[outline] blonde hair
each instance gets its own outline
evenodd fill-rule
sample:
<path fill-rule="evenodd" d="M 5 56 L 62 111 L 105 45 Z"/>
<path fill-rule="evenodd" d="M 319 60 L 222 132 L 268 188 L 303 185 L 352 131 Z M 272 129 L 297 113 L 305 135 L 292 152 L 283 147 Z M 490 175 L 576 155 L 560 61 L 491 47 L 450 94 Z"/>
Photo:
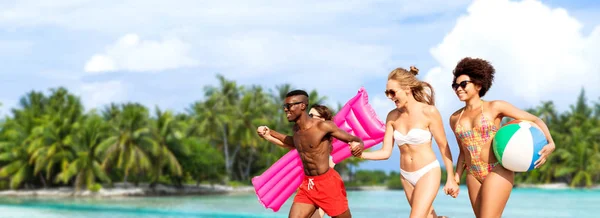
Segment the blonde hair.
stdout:
<path fill-rule="evenodd" d="M 428 82 L 421 81 L 415 77 L 418 75 L 419 69 L 413 66 L 411 66 L 409 71 L 403 68 L 397 68 L 392 71 L 388 76 L 388 80 L 394 80 L 398 82 L 403 88 L 410 88 L 413 96 L 417 101 L 431 105 L 435 105 L 434 98 L 434 91 L 432 87 Z"/>

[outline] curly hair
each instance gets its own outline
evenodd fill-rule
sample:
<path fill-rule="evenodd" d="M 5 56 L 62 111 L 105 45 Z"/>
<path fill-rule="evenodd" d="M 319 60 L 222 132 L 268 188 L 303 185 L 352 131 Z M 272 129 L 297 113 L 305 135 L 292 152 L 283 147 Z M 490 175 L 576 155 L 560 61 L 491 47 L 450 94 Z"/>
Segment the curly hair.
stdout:
<path fill-rule="evenodd" d="M 494 78 L 495 70 L 493 66 L 486 60 L 478 58 L 474 58 L 466 57 L 459 61 L 457 65 L 453 71 L 454 78 L 452 83 L 456 83 L 457 78 L 462 75 L 466 75 L 470 77 L 471 82 L 481 87 L 479 92 L 479 96 L 482 97 L 485 95 L 492 85 Z"/>
<path fill-rule="evenodd" d="M 328 120 L 332 120 L 333 116 L 333 115 L 330 109 L 327 107 L 323 105 L 318 104 L 314 104 L 310 107 L 316 110 L 323 119 Z"/>
<path fill-rule="evenodd" d="M 398 82 L 401 86 L 410 88 L 413 96 L 417 101 L 431 105 L 435 105 L 434 99 L 435 93 L 432 86 L 428 83 L 420 80 L 415 77 L 419 74 L 419 69 L 413 66 L 411 66 L 409 71 L 403 68 L 397 68 L 390 72 L 388 76 L 388 80 L 394 80 Z"/>

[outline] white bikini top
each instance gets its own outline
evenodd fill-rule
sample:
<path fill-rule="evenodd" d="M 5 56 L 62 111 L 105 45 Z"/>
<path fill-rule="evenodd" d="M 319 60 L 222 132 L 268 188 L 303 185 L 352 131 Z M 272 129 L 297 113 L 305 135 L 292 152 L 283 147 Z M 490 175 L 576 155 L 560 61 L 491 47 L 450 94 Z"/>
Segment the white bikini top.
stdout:
<path fill-rule="evenodd" d="M 413 128 L 405 135 L 396 130 L 394 130 L 394 137 L 397 142 L 398 146 L 401 146 L 405 144 L 411 145 L 422 144 L 430 141 L 432 136 L 432 135 L 430 131 L 418 128 Z"/>

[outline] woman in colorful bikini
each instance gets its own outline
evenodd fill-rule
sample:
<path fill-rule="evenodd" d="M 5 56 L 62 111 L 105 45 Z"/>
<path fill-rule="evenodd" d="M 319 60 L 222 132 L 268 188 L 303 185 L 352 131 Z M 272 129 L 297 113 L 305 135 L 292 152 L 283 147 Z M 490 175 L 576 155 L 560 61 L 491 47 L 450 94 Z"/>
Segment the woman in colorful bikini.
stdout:
<path fill-rule="evenodd" d="M 499 127 L 503 117 L 510 117 L 514 119 L 531 121 L 538 125 L 544 133 L 549 143 L 540 151 L 541 157 L 535 164 L 536 168 L 545 163 L 547 157 L 555 148 L 554 142 L 545 123 L 537 117 L 514 106 L 507 102 L 498 100 L 494 101 L 485 101 L 481 99 L 491 87 L 495 72 L 493 66 L 486 60 L 466 57 L 458 63 L 453 72 L 454 77 L 452 87 L 460 100 L 464 102 L 466 106 L 453 113 L 450 119 L 450 124 L 458 142 L 460 148 L 455 179 L 458 184 L 465 168 L 468 172 L 466 180 L 470 201 L 476 217 L 501 217 L 507 202 L 513 186 L 514 172 L 508 170 L 500 165 L 495 157 L 491 148 L 491 143 Z"/>
<path fill-rule="evenodd" d="M 327 107 L 323 105 L 317 104 L 313 104 L 309 112 L 309 117 L 322 120 L 324 121 L 327 120 L 331 120 L 333 119 L 333 115 L 330 109 Z M 282 146 L 283 142 L 275 138 L 270 135 L 265 135 L 265 139 L 274 144 Z M 324 213 L 323 209 L 319 208 L 311 217 L 312 218 L 322 218 L 324 217 Z M 329 165 L 332 169 L 335 165 L 335 164 L 332 159 L 331 155 L 329 161 Z"/>
<path fill-rule="evenodd" d="M 396 108 L 388 113 L 386 120 L 386 129 L 382 149 L 375 151 L 363 153 L 361 158 L 371 160 L 387 160 L 392 154 L 394 140 L 397 144 L 401 153 L 400 162 L 401 179 L 406 196 L 411 207 L 410 218 L 437 217 L 432 205 L 440 187 L 441 173 L 440 164 L 432 148 L 432 136 L 438 144 L 449 177 L 444 188 L 445 193 L 455 197 L 459 189 L 454 177 L 452 157 L 446 138 L 440 113 L 434 105 L 434 91 L 430 84 L 420 81 L 416 77 L 418 69 L 412 66 L 409 71 L 400 67 L 394 70 L 389 74 L 385 95 L 396 104 Z"/>

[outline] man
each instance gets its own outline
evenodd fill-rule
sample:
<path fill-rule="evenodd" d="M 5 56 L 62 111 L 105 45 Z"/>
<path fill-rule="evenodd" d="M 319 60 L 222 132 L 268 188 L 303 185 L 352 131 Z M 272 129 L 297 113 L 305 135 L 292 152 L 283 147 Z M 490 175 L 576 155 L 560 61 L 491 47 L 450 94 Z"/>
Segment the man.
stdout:
<path fill-rule="evenodd" d="M 308 94 L 302 90 L 295 90 L 288 93 L 285 98 L 283 108 L 289 122 L 295 122 L 293 129 L 293 136 L 288 136 L 269 129 L 268 127 L 262 126 L 257 129 L 258 134 L 262 137 L 273 137 L 283 142 L 282 146 L 291 149 L 297 149 L 302 161 L 305 175 L 304 180 L 298 190 L 288 216 L 293 218 L 300 217 L 308 217 L 312 215 L 317 208 L 322 208 L 330 217 L 351 217 L 343 181 L 338 173 L 329 166 L 329 156 L 332 148 L 329 136 L 334 137 L 341 141 L 353 144 L 351 148 L 353 156 L 359 157 L 361 156 L 364 145 L 361 139 L 346 132 L 340 129 L 331 121 L 324 121 L 317 119 L 310 118 L 307 113 L 308 105 Z"/>

